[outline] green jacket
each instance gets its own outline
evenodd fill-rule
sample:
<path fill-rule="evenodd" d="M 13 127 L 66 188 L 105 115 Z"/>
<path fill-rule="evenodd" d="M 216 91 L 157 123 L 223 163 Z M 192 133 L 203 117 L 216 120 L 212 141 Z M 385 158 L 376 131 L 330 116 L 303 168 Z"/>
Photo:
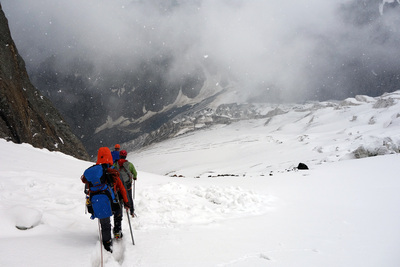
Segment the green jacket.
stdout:
<path fill-rule="evenodd" d="M 118 170 L 120 170 L 121 166 L 123 166 L 125 162 L 128 162 L 129 170 L 130 173 L 131 171 L 134 180 L 138 179 L 137 178 L 137 172 L 133 164 L 125 159 L 120 159 L 114 163 L 114 167 Z"/>

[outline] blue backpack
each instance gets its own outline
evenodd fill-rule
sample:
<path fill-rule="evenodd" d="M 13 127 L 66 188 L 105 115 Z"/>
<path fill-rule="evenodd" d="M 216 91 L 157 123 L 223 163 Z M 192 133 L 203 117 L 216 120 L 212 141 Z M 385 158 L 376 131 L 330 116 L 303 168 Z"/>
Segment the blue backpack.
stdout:
<path fill-rule="evenodd" d="M 118 202 L 112 189 L 107 183 L 107 178 L 106 167 L 101 165 L 95 165 L 85 170 L 84 175 L 89 184 L 90 193 L 89 197 L 91 208 L 88 206 L 89 212 L 93 214 L 92 219 L 97 218 L 101 219 L 106 218 L 112 216 L 112 208 L 114 204 Z"/>

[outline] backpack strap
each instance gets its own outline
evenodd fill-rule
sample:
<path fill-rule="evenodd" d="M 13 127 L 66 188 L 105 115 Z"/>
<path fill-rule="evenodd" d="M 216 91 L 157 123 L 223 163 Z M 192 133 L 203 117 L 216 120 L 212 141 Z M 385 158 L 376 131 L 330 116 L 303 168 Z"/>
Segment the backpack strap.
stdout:
<path fill-rule="evenodd" d="M 101 165 L 94 165 L 89 168 L 85 171 L 83 176 L 84 176 L 87 183 L 88 183 L 89 189 L 91 192 L 102 191 L 108 189 L 106 188 L 112 185 L 112 181 L 107 171 L 108 166 L 107 164 L 103 164 Z"/>
<path fill-rule="evenodd" d="M 128 164 L 129 167 L 129 163 L 127 160 L 122 166 L 123 168 L 127 173 L 131 181 L 133 179 L 133 175 L 130 171 L 128 166 L 128 168 L 126 168 L 125 164 Z"/>

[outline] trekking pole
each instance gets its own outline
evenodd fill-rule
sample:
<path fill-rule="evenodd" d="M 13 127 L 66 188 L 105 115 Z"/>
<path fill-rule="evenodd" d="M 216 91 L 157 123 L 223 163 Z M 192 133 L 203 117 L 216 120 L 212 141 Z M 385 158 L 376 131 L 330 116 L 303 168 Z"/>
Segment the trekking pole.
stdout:
<path fill-rule="evenodd" d="M 130 217 L 127 208 L 126 211 L 129 224 L 130 231 L 133 245 L 135 245 L 133 234 L 131 225 L 130 221 Z"/>
<path fill-rule="evenodd" d="M 133 180 L 133 199 L 135 199 L 135 180 Z"/>
<path fill-rule="evenodd" d="M 100 242 L 101 254 L 101 267 L 103 267 L 103 246 L 102 237 L 101 230 L 100 219 L 98 219 L 99 231 Z"/>
<path fill-rule="evenodd" d="M 135 196 L 135 187 L 136 189 L 135 184 L 135 180 L 133 180 L 133 197 L 132 201 L 133 211 L 133 215 L 131 216 L 135 217 L 137 216 L 135 212 L 135 202 L 134 204 Z"/>

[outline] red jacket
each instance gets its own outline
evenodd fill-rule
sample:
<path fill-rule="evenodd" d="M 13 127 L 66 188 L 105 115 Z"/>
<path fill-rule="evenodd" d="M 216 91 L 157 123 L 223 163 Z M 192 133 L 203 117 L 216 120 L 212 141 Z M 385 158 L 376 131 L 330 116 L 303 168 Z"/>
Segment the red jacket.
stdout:
<path fill-rule="evenodd" d="M 114 191 L 117 192 L 119 191 L 123 197 L 124 203 L 129 203 L 126 190 L 119 176 L 119 172 L 114 169 L 108 168 L 108 170 L 106 170 L 110 173 L 111 171 L 109 170 L 115 171 L 117 176 L 115 177 L 113 174 L 114 182 Z"/>

